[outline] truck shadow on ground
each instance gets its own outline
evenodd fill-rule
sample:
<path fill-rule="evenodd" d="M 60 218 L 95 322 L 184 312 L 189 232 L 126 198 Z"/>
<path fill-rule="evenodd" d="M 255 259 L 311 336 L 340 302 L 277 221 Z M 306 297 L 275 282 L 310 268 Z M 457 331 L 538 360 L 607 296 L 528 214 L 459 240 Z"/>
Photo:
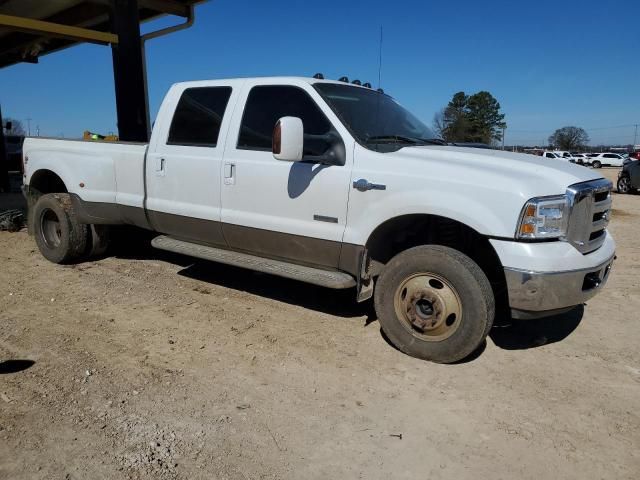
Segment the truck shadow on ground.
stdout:
<path fill-rule="evenodd" d="M 225 288 L 244 292 L 248 294 L 267 298 L 339 317 L 352 318 L 364 316 L 366 326 L 376 320 L 372 302 L 356 303 L 356 289 L 334 290 L 228 265 L 199 259 L 166 251 L 154 249 L 149 244 L 153 235 L 143 231 L 126 230 L 118 233 L 108 254 L 122 259 L 150 259 L 164 261 L 182 267 L 178 275 Z"/>
<path fill-rule="evenodd" d="M 490 337 L 497 347 L 508 350 L 518 350 L 535 348 L 564 340 L 579 326 L 584 314 L 584 306 L 581 305 L 570 311 L 562 314 L 540 319 L 525 320 L 497 319 L 490 333 Z"/>
<path fill-rule="evenodd" d="M 350 318 L 366 316 L 365 325 L 370 324 L 377 319 L 373 307 L 373 302 L 369 301 L 360 304 L 355 301 L 356 295 L 355 289 L 335 290 L 312 285 L 284 278 L 231 266 L 198 260 L 180 271 L 179 275 L 254 295 L 271 299 L 339 317 Z"/>
<path fill-rule="evenodd" d="M 371 300 L 361 303 L 356 302 L 356 293 L 354 288 L 343 290 L 333 290 L 271 275 L 154 249 L 149 246 L 150 237 L 146 232 L 134 237 L 127 236 L 127 242 L 116 247 L 112 254 L 119 258 L 161 260 L 184 268 L 177 273 L 182 276 L 206 283 L 298 306 L 345 319 L 363 317 L 365 327 L 376 321 L 377 317 Z M 561 341 L 572 333 L 581 322 L 584 312 L 584 307 L 580 306 L 575 309 L 560 315 L 536 320 L 514 320 L 504 315 L 497 317 L 489 336 L 498 348 L 509 350 L 531 349 Z M 485 341 L 475 352 L 459 363 L 466 363 L 479 357 L 487 346 Z M 381 330 L 382 337 L 391 345 L 389 341 Z"/>

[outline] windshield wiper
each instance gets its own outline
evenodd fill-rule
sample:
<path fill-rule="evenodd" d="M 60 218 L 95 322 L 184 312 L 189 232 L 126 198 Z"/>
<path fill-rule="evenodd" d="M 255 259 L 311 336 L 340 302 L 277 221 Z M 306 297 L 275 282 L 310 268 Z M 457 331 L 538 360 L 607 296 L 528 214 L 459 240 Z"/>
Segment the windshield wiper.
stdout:
<path fill-rule="evenodd" d="M 420 139 L 425 143 L 426 143 L 434 145 L 447 145 L 449 144 L 445 141 L 441 139 L 433 138 L 429 139 Z"/>
<path fill-rule="evenodd" d="M 368 143 L 383 143 L 387 142 L 398 143 L 403 143 L 418 144 L 423 142 L 419 139 L 412 138 L 399 135 L 380 135 L 378 136 L 373 136 L 367 137 L 365 141 Z"/>
<path fill-rule="evenodd" d="M 369 137 L 365 140 L 368 143 L 406 143 L 414 145 L 422 145 L 429 144 L 440 145 L 444 145 L 447 143 L 439 139 L 426 139 L 410 137 L 399 135 L 381 135 L 377 136 L 373 136 Z"/>

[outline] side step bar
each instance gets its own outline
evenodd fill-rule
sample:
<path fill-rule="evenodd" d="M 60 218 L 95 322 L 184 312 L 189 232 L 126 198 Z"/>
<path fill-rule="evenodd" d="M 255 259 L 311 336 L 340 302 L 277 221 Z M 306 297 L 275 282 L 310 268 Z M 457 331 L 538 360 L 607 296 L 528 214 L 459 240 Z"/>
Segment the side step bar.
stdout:
<path fill-rule="evenodd" d="M 331 271 L 264 258 L 248 254 L 201 245 L 164 236 L 158 236 L 152 240 L 152 246 L 156 248 L 203 259 L 279 276 L 334 289 L 344 289 L 356 286 L 356 282 L 353 277 L 343 272 Z"/>

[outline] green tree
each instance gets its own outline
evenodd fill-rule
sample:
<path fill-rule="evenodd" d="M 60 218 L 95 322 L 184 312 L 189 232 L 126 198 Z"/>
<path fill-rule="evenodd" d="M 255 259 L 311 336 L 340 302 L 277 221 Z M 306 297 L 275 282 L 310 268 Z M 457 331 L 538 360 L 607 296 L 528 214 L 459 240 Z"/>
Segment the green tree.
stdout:
<path fill-rule="evenodd" d="M 567 126 L 556 130 L 548 139 L 550 145 L 554 146 L 560 150 L 572 151 L 573 150 L 581 150 L 587 145 L 590 139 L 587 133 L 583 128 L 572 126 Z"/>
<path fill-rule="evenodd" d="M 502 140 L 502 129 L 507 127 L 504 121 L 505 115 L 500 112 L 500 103 L 488 92 L 482 91 L 469 96 L 463 92 L 456 93 L 440 115 L 436 115 L 434 122 L 436 129 L 439 129 L 444 140 L 452 142 L 477 142 L 489 144 Z"/>
<path fill-rule="evenodd" d="M 455 142 L 462 142 L 469 141 L 465 139 L 470 127 L 467 111 L 469 97 L 463 92 L 459 92 L 454 95 L 452 99 L 444 110 L 442 121 L 442 136 L 446 141 Z"/>

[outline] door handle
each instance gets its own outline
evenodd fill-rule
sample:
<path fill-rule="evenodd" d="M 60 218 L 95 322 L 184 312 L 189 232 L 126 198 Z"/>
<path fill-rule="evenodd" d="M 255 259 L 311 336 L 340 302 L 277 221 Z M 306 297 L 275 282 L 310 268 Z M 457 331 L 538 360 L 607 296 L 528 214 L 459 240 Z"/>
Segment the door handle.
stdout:
<path fill-rule="evenodd" d="M 227 185 L 231 185 L 235 184 L 235 164 L 229 163 L 225 163 L 224 166 L 224 184 Z"/>
<path fill-rule="evenodd" d="M 357 190 L 362 192 L 370 190 L 386 190 L 386 185 L 382 184 L 377 184 L 368 182 L 368 180 L 364 179 L 360 179 L 353 182 L 353 188 L 357 189 Z"/>
<path fill-rule="evenodd" d="M 165 159 L 163 158 L 159 158 L 157 163 L 156 174 L 158 176 L 165 176 L 166 171 L 165 168 Z"/>

